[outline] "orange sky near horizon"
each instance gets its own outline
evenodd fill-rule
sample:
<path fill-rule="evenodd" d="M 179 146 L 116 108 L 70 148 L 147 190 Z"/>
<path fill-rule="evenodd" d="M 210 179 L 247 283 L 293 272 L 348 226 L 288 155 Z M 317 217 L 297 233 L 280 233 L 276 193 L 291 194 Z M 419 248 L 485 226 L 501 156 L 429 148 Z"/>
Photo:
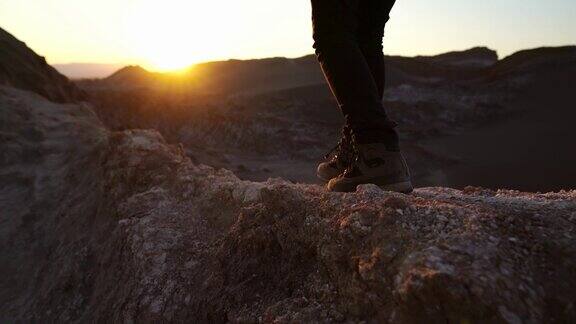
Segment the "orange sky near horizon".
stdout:
<path fill-rule="evenodd" d="M 309 0 L 238 0 L 234 1 L 162 0 L 97 0 L 0 0 L 0 25 L 53 63 L 105 63 L 138 64 L 152 70 L 164 71 L 182 68 L 198 62 L 235 58 L 242 59 L 279 56 L 296 57 L 312 53 L 310 10 Z M 487 46 L 497 50 L 502 57 L 524 48 L 576 44 L 576 0 L 497 0 L 469 1 L 447 0 L 430 1 L 424 0 L 398 0 L 386 31 L 385 52 L 392 55 L 428 55 L 478 46 Z"/>

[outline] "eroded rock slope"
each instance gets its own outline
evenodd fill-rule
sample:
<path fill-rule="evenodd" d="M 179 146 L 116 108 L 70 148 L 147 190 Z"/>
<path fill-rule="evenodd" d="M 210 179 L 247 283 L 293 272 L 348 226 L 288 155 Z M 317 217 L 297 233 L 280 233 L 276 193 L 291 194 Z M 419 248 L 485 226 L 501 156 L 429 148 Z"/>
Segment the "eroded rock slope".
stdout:
<path fill-rule="evenodd" d="M 572 322 L 576 320 L 576 191 L 539 194 L 469 188 L 463 191 L 441 188 L 422 188 L 409 195 L 384 192 L 370 184 L 351 194 L 328 193 L 319 186 L 294 184 L 275 178 L 262 183 L 242 181 L 229 171 L 192 163 L 178 146 L 168 145 L 156 131 L 138 130 L 111 132 L 104 129 L 88 105 L 57 105 L 29 92 L 2 87 L 0 91 L 0 279 L 0 322 L 48 322 L 361 322 L 421 323 L 426 322 Z"/>
<path fill-rule="evenodd" d="M 87 99 L 86 93 L 78 88 L 63 75 L 59 73 L 51 66 L 47 63 L 45 58 L 38 55 L 28 47 L 25 43 L 20 41 L 0 27 L 0 85 L 7 85 L 32 91 L 41 95 L 53 101 L 65 103 L 66 102 L 77 102 Z"/>

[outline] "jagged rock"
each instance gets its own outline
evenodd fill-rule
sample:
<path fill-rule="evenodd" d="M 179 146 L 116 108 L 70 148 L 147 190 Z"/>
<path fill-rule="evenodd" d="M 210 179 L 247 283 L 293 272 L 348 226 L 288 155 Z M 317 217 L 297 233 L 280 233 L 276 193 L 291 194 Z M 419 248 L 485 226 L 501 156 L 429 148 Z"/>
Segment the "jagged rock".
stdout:
<path fill-rule="evenodd" d="M 1 28 L 0 29 L 0 85 L 7 85 L 35 92 L 55 102 L 76 102 L 85 100 L 87 97 L 85 93 L 77 87 L 64 76 L 57 72 L 54 68 L 47 64 L 45 58 L 38 55 L 23 43 Z"/>
<path fill-rule="evenodd" d="M 232 172 L 191 163 L 180 146 L 168 145 L 156 131 L 139 130 L 107 132 L 87 105 L 57 105 L 28 92 L 2 87 L 0 91 L 0 223 L 0 322 L 362 322 L 420 323 L 425 322 L 572 322 L 576 320 L 576 191 L 540 194 L 501 190 L 497 191 L 469 187 L 462 191 L 445 188 L 421 188 L 411 195 L 388 193 L 368 184 L 352 194 L 328 193 L 319 186 L 294 184 L 275 178 L 261 184 L 239 180 Z"/>

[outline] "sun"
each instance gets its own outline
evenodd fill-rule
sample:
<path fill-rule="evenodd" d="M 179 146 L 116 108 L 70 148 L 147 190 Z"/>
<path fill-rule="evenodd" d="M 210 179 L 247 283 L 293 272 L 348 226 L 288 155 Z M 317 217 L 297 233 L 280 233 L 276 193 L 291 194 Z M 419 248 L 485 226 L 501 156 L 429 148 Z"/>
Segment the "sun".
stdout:
<path fill-rule="evenodd" d="M 126 22 L 127 44 L 130 50 L 149 69 L 161 71 L 171 71 L 183 69 L 201 60 L 206 54 L 206 34 L 206 27 L 201 25 L 207 22 L 197 13 L 199 9 L 197 1 L 183 0 L 171 0 L 155 1 L 143 0 L 136 3 Z"/>

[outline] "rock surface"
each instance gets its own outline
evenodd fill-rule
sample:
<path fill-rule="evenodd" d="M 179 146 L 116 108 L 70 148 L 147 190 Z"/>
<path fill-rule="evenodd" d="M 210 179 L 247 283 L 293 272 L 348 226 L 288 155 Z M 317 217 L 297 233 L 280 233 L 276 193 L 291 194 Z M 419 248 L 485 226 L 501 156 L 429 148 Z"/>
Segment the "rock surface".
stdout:
<path fill-rule="evenodd" d="M 239 180 L 232 172 L 191 163 L 180 146 L 168 145 L 156 131 L 139 130 L 112 132 L 105 130 L 89 106 L 55 104 L 29 92 L 1 86 L 0 91 L 0 309 L 0 322 L 349 322 L 388 322 L 395 323 L 452 322 L 566 323 L 576 321 L 576 191 L 541 194 L 468 188 L 462 191 L 443 188 L 419 188 L 411 195 L 388 193 L 372 185 L 361 186 L 355 194 L 326 193 L 320 186 L 293 184 L 277 178 L 260 183 Z"/>

